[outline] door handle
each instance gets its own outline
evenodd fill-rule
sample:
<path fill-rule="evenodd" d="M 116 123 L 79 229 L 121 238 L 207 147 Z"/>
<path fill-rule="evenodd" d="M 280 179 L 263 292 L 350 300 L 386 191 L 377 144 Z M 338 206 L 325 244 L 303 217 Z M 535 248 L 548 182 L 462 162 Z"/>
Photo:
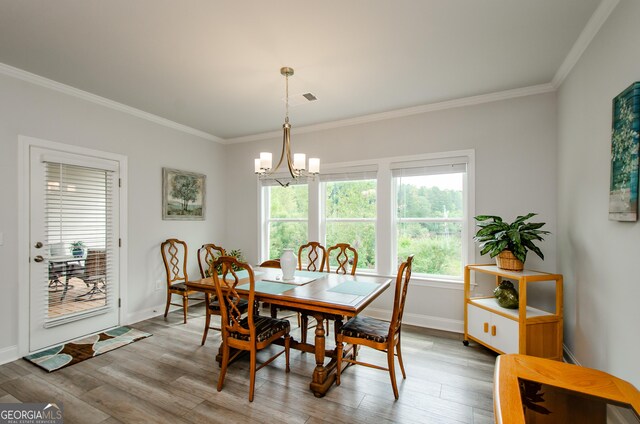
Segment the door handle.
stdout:
<path fill-rule="evenodd" d="M 492 336 L 496 336 L 496 327 L 495 325 L 491 327 L 491 334 Z"/>
<path fill-rule="evenodd" d="M 39 255 L 38 255 L 34 257 L 34 261 L 39 263 L 40 262 L 44 261 L 44 260 L 43 256 Z"/>
<path fill-rule="evenodd" d="M 36 248 L 38 248 L 38 249 L 43 247 L 43 243 L 41 242 L 35 242 L 37 243 L 33 246 Z"/>
<path fill-rule="evenodd" d="M 483 325 L 483 329 L 485 333 L 488 333 L 489 329 L 488 327 L 489 327 L 488 321 L 487 323 L 486 321 Z"/>

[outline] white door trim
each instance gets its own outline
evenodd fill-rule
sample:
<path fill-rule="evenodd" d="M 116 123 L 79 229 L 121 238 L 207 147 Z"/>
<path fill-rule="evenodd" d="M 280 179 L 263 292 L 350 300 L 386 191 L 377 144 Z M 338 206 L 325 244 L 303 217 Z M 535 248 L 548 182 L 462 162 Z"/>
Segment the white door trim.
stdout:
<path fill-rule="evenodd" d="M 29 304 L 30 300 L 29 289 L 29 257 L 30 253 L 29 238 L 30 215 L 29 201 L 30 157 L 29 151 L 32 146 L 69 153 L 73 153 L 104 158 L 119 162 L 121 184 L 120 191 L 119 213 L 120 217 L 120 236 L 122 243 L 119 252 L 120 273 L 119 277 L 121 306 L 118 313 L 120 324 L 125 323 L 127 307 L 128 270 L 127 257 L 128 236 L 127 227 L 127 186 L 128 176 L 127 157 L 123 155 L 86 148 L 27 136 L 19 135 L 18 142 L 18 284 L 18 355 L 23 356 L 29 353 L 29 335 L 30 331 L 29 320 Z"/>

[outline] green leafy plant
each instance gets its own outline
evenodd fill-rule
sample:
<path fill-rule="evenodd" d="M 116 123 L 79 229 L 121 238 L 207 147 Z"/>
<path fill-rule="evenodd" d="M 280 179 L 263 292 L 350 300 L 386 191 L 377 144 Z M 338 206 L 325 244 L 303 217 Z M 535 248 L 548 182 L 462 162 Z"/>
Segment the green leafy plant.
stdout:
<path fill-rule="evenodd" d="M 246 262 L 243 255 L 242 251 L 239 249 L 234 249 L 228 252 L 227 251 L 227 255 L 235 258 L 241 262 Z M 210 277 L 210 269 L 213 264 L 218 258 L 209 259 L 208 268 L 205 272 L 205 277 Z M 216 269 L 219 275 L 222 271 L 222 266 L 218 265 Z M 241 270 L 237 265 L 233 265 L 233 269 L 236 271 Z"/>
<path fill-rule="evenodd" d="M 70 244 L 70 250 L 72 254 L 74 257 L 78 257 L 82 256 L 85 248 L 85 243 L 82 241 L 75 241 L 71 243 Z"/>
<path fill-rule="evenodd" d="M 499 216 L 487 215 L 479 215 L 475 217 L 479 229 L 474 238 L 479 243 L 482 255 L 489 254 L 492 258 L 498 255 L 504 250 L 508 250 L 512 252 L 515 257 L 524 263 L 526 259 L 527 253 L 530 250 L 542 259 L 544 259 L 543 252 L 533 243 L 536 241 L 544 241 L 542 235 L 551 234 L 547 231 L 539 230 L 546 223 L 532 223 L 526 221 L 538 214 L 532 213 L 522 216 L 518 216 L 514 222 L 510 224 L 506 222 Z"/>

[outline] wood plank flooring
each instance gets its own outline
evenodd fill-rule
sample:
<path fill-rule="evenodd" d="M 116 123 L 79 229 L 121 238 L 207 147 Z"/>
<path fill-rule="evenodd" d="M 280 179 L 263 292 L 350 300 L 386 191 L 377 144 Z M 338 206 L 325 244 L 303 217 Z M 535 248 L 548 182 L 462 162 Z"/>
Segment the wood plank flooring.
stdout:
<path fill-rule="evenodd" d="M 135 328 L 152 333 L 151 337 L 50 374 L 21 359 L 0 367 L 0 403 L 31 402 L 60 402 L 64 405 L 64 424 L 117 423 L 326 423 L 493 423 L 492 386 L 495 354 L 479 345 L 462 346 L 462 335 L 408 326 L 403 326 L 402 347 L 407 379 L 403 380 L 397 366 L 400 399 L 395 402 L 387 372 L 354 365 L 343 372 L 341 387 L 334 386 L 324 398 L 315 398 L 309 389 L 310 377 L 315 366 L 314 355 L 291 351 L 291 373 L 284 373 L 284 355 L 257 373 L 254 403 L 248 403 L 249 358 L 241 359 L 229 367 L 222 392 L 216 390 L 219 368 L 214 359 L 220 342 L 219 332 L 210 329 L 206 346 L 199 346 L 205 319 L 202 306 L 190 307 L 188 324 L 182 324 L 182 310 L 171 313 L 168 318 L 158 317 L 135 324 Z M 386 355 L 362 347 L 360 359 L 386 365 Z M 299 340 L 299 328 L 292 321 L 292 334 Z M 267 359 L 269 352 L 263 352 L 257 359 Z M 332 328 L 328 341 L 334 337 Z"/>

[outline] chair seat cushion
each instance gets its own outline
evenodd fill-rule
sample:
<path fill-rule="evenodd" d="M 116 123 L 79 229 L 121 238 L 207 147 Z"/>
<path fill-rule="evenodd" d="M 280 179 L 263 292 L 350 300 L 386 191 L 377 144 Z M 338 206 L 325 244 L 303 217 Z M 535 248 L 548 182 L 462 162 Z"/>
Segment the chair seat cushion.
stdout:
<path fill-rule="evenodd" d="M 390 323 L 369 317 L 361 316 L 356 316 L 348 321 L 340 330 L 340 334 L 349 337 L 359 338 L 369 340 L 380 343 L 387 343 Z"/>
<path fill-rule="evenodd" d="M 182 292 L 187 291 L 187 288 L 185 283 L 176 283 L 171 285 L 171 290 L 176 291 Z"/>
<path fill-rule="evenodd" d="M 208 306 L 209 310 L 214 313 L 219 313 L 220 311 L 220 304 L 216 296 L 213 300 L 211 300 Z M 239 304 L 238 302 L 237 307 L 242 314 L 248 310 L 248 305 L 249 305 L 248 301 L 244 299 L 240 299 Z"/>
<path fill-rule="evenodd" d="M 288 332 L 290 328 L 290 324 L 288 320 L 274 318 L 263 316 L 254 316 L 254 322 L 256 329 L 256 337 L 258 342 L 265 341 L 275 334 L 284 331 Z M 249 340 L 249 335 L 230 331 L 229 336 L 236 339 L 247 341 Z M 244 328 L 248 329 L 249 328 L 247 316 L 240 321 L 240 325 Z"/>

